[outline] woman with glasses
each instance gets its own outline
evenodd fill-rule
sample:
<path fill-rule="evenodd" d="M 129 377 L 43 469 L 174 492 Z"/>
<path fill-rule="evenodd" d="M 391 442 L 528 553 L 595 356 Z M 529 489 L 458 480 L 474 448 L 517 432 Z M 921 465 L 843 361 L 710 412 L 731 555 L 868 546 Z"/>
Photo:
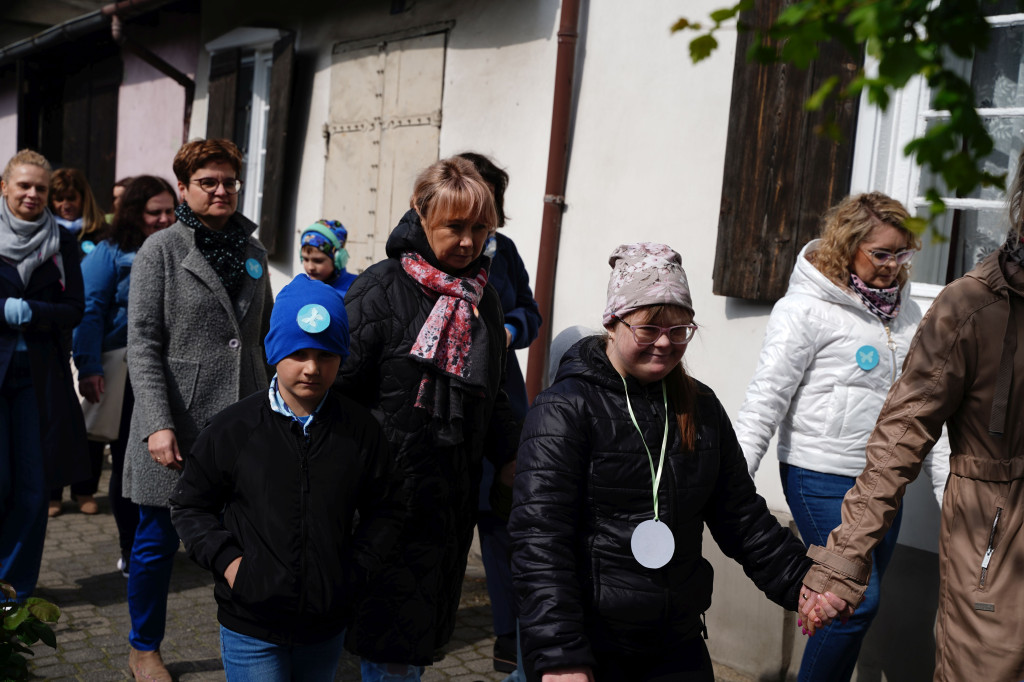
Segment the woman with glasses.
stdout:
<path fill-rule="evenodd" d="M 537 397 L 526 418 L 519 447 L 509 530 L 513 540 L 513 576 L 519 600 L 522 650 L 529 679 L 557 682 L 672 680 L 710 682 L 714 679 L 702 616 L 711 604 L 713 572 L 701 549 L 705 523 L 726 555 L 736 559 L 759 588 L 775 602 L 791 610 L 798 607 L 801 580 L 811 564 L 801 543 L 772 517 L 747 474 L 744 458 L 722 405 L 711 390 L 688 375 L 681 361 L 696 328 L 689 289 L 679 254 L 662 244 L 643 243 L 620 246 L 611 255 L 612 270 L 603 322 L 607 334 L 583 338 L 564 354 L 554 384 Z M 822 625 L 846 605 L 808 591 L 808 598 L 820 603 Z"/>
<path fill-rule="evenodd" d="M 184 460 L 204 423 L 223 408 L 258 390 L 265 390 L 269 380 L 262 344 L 269 325 L 272 299 L 265 248 L 251 235 L 257 226 L 237 212 L 241 152 L 229 140 L 191 140 L 178 150 L 172 165 L 182 202 L 173 209 L 178 222 L 146 239 L 134 258 L 128 310 L 128 370 L 135 399 L 125 463 L 124 491 L 141 509 L 129 564 L 128 597 L 131 620 L 129 667 L 137 680 L 171 680 L 158 651 L 163 638 L 170 577 L 179 538 L 172 525 L 167 500 L 177 484 Z"/>
<path fill-rule="evenodd" d="M 786 295 L 773 306 L 758 364 L 735 425 L 752 479 L 775 431 L 779 432 L 777 451 L 784 493 L 804 543 L 824 545 L 828 532 L 840 524 L 841 501 L 865 465 L 865 447 L 889 389 L 896 380 L 921 316 L 920 307 L 909 297 L 909 263 L 920 241 L 904 224 L 909 215 L 902 203 L 878 192 L 849 196 L 825 214 L 821 238 L 808 243 L 799 254 Z M 875 550 L 870 588 L 852 618 L 825 631 L 806 645 L 799 673 L 800 681 L 850 680 L 864 636 L 878 609 L 881 580 L 895 547 L 902 514 L 897 514 L 888 534 Z M 948 470 L 948 446 L 943 444 L 930 466 L 935 495 L 940 504 Z"/>

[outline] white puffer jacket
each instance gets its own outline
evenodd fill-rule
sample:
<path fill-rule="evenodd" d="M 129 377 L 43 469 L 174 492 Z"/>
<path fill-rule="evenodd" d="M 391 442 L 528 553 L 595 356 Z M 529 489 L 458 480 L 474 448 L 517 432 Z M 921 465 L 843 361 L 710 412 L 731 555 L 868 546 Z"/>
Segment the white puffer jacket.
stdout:
<path fill-rule="evenodd" d="M 734 427 L 753 477 L 777 428 L 779 433 L 777 451 L 779 461 L 817 472 L 856 477 L 865 466 L 865 447 L 888 392 L 898 374 L 923 313 L 904 288 L 899 315 L 888 327 L 867 310 L 857 295 L 836 285 L 807 260 L 806 255 L 817 249 L 819 239 L 808 243 L 799 255 L 785 296 L 775 304 L 769 319 L 756 373 L 751 381 Z M 924 464 L 940 504 L 948 472 L 949 443 L 943 435 Z"/>

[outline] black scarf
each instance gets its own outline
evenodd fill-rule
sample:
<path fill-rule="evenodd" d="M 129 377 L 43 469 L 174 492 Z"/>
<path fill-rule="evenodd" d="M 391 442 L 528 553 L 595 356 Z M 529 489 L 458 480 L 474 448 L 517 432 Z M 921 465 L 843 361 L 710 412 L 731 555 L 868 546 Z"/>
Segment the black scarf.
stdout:
<path fill-rule="evenodd" d="M 196 246 L 214 270 L 232 301 L 236 300 L 244 282 L 245 270 L 245 254 L 248 238 L 246 231 L 233 214 L 223 229 L 219 231 L 212 230 L 205 226 L 187 204 L 182 202 L 175 209 L 175 214 L 179 221 L 189 227 L 194 229 Z"/>

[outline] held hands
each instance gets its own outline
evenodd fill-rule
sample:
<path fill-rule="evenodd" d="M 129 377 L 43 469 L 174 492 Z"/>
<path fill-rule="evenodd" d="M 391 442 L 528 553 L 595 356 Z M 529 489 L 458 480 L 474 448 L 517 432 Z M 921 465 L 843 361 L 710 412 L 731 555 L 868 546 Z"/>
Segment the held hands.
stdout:
<path fill-rule="evenodd" d="M 79 389 L 79 393 L 89 402 L 94 404 L 100 402 L 101 397 L 105 390 L 105 384 L 103 375 L 92 375 L 80 378 L 78 383 Z"/>
<path fill-rule="evenodd" d="M 798 620 L 797 625 L 802 628 L 802 633 L 812 637 L 817 630 L 828 625 L 837 617 L 843 624 L 853 615 L 855 608 L 849 605 L 843 600 L 830 592 L 819 594 L 805 585 L 801 586 L 798 608 Z"/>
<path fill-rule="evenodd" d="M 149 451 L 153 460 L 162 466 L 175 470 L 182 470 L 182 460 L 173 429 L 162 429 L 151 434 L 147 441 Z"/>
<path fill-rule="evenodd" d="M 566 668 L 562 668 L 544 672 L 542 676 L 542 682 L 594 682 L 594 677 L 590 667 L 582 666 L 584 667 Z"/>
<path fill-rule="evenodd" d="M 224 572 L 224 576 L 230 588 L 233 588 L 236 577 L 242 559 L 241 555 L 231 562 L 226 568 Z"/>

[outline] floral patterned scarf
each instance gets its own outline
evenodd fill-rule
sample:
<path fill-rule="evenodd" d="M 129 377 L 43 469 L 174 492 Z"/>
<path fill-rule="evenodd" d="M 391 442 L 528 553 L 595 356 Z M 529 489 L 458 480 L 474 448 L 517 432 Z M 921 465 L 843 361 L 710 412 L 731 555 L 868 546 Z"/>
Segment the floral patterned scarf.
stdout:
<path fill-rule="evenodd" d="M 416 252 L 404 252 L 400 260 L 404 271 L 429 295 L 436 297 L 435 305 L 420 331 L 410 353 L 411 358 L 426 365 L 414 405 L 427 411 L 436 423 L 435 439 L 442 444 L 452 445 L 462 442 L 463 397 L 467 392 L 472 396 L 482 396 L 487 382 L 487 331 L 477 310 L 487 279 L 487 271 L 481 267 L 474 277 L 461 277 L 448 274 L 430 264 Z"/>

